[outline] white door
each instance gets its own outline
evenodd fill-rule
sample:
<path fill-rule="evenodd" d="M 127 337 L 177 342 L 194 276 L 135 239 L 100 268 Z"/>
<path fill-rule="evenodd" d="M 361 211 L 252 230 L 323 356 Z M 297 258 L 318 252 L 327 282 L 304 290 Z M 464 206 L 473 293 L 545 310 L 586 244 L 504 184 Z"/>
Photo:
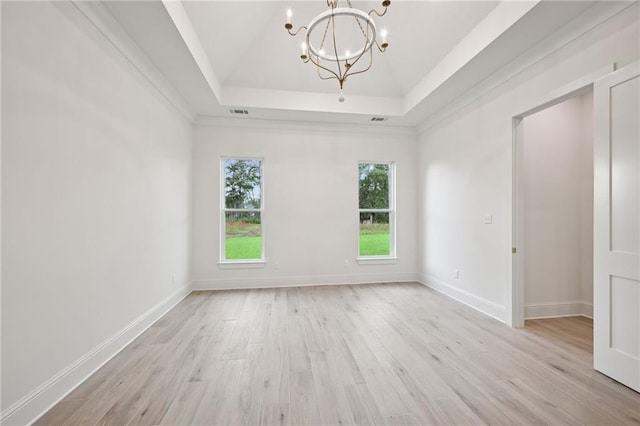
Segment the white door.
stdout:
<path fill-rule="evenodd" d="M 640 63 L 634 63 L 597 81 L 594 87 L 594 299 L 594 368 L 640 393 Z"/>

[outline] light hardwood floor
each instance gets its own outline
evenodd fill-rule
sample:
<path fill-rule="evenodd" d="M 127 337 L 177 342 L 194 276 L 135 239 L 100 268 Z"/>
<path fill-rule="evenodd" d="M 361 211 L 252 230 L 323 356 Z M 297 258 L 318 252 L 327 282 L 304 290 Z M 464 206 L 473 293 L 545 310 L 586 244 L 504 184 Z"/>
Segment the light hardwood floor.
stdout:
<path fill-rule="evenodd" d="M 201 292 L 193 293 L 40 419 L 37 424 L 72 425 L 107 424 L 225 424 L 268 425 L 343 424 L 640 424 L 640 395 L 592 369 L 592 322 L 584 317 L 529 321 L 524 329 L 512 329 L 417 283 Z"/>

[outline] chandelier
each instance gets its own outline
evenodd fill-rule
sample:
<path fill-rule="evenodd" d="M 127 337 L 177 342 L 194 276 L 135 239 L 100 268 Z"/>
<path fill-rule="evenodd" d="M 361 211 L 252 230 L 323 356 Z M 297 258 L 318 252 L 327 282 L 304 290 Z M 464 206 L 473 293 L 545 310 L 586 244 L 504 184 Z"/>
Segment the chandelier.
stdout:
<path fill-rule="evenodd" d="M 385 15 L 390 4 L 390 0 L 382 0 L 383 12 L 372 10 L 367 13 L 352 6 L 350 0 L 346 1 L 348 7 L 338 7 L 338 0 L 326 0 L 329 10 L 321 13 L 311 20 L 308 26 L 302 26 L 294 32 L 292 22 L 292 9 L 287 9 L 287 20 L 285 28 L 291 36 L 296 36 L 300 31 L 305 30 L 305 37 L 301 47 L 302 51 L 300 57 L 304 63 L 310 62 L 315 65 L 319 77 L 324 80 L 334 79 L 338 81 L 340 89 L 339 101 L 344 102 L 343 86 L 349 76 L 367 72 L 371 67 L 373 59 L 373 45 L 377 47 L 380 52 L 385 52 L 388 46 L 386 29 L 380 31 L 380 44 L 377 39 L 378 31 L 372 14 L 381 17 Z"/>

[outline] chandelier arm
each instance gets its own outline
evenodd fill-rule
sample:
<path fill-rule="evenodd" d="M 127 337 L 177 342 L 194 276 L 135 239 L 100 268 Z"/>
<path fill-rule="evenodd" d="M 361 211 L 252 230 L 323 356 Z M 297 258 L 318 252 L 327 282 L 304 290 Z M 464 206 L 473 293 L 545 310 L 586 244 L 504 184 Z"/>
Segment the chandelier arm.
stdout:
<path fill-rule="evenodd" d="M 382 53 L 386 52 L 386 49 L 388 48 L 383 48 L 379 45 L 377 40 L 375 40 L 375 44 L 379 51 Z"/>
<path fill-rule="evenodd" d="M 361 26 L 360 28 L 365 38 L 365 47 L 345 71 L 345 73 L 342 79 L 344 83 L 348 76 L 355 75 L 367 72 L 371 68 L 373 60 L 373 49 L 365 49 L 369 42 L 369 37 L 370 27 L 367 25 L 367 29 L 366 34 Z M 369 51 L 369 62 L 367 66 L 363 69 L 355 72 L 355 66 L 359 61 L 363 57 L 367 50 Z M 360 25 L 359 21 L 357 20 L 359 25 Z"/>
<path fill-rule="evenodd" d="M 369 49 L 369 65 L 365 70 L 349 73 L 349 70 L 353 69 L 355 64 L 357 64 L 359 60 L 363 57 L 367 50 L 367 46 L 369 43 L 369 32 L 370 28 L 367 24 L 367 33 L 362 35 L 365 37 L 364 42 L 364 47 L 361 52 L 358 56 L 350 65 L 345 74 L 344 78 L 346 79 L 348 75 L 360 74 L 369 70 L 369 69 L 373 63 L 373 49 Z M 378 40 L 372 40 L 377 44 L 378 44 Z"/>
<path fill-rule="evenodd" d="M 296 36 L 302 29 L 306 30 L 309 29 L 305 26 L 301 26 L 294 32 L 292 32 L 291 29 L 287 28 L 288 33 L 292 36 Z"/>
<path fill-rule="evenodd" d="M 368 67 L 362 70 L 354 72 L 349 73 L 346 75 L 344 77 L 343 81 L 346 81 L 347 77 L 350 77 L 355 75 L 364 73 L 368 71 L 371 67 L 372 66 L 372 62 L 370 62 Z"/>
<path fill-rule="evenodd" d="M 334 79 L 338 80 L 338 77 L 334 75 L 327 76 L 323 76 L 321 73 L 321 67 L 316 66 L 317 73 L 319 78 L 322 80 L 327 80 Z"/>
<path fill-rule="evenodd" d="M 367 51 L 366 46 L 368 45 L 369 41 L 369 27 L 367 27 L 367 34 L 363 34 L 365 35 L 365 46 L 362 50 L 360 54 L 356 57 L 346 70 L 345 73 L 345 80 L 347 75 L 351 75 L 355 74 L 355 72 L 349 73 L 349 70 L 353 69 L 354 67 L 366 52 Z M 371 66 L 372 60 L 372 53 L 371 51 L 370 58 L 370 64 L 367 68 L 368 70 Z M 370 51 L 373 49 L 367 49 Z"/>
<path fill-rule="evenodd" d="M 355 72 L 350 73 L 346 75 L 345 75 L 344 79 L 346 82 L 346 78 L 354 75 L 361 74 L 366 72 L 371 68 L 372 64 L 371 62 L 368 67 L 365 69 Z"/>
<path fill-rule="evenodd" d="M 378 16 L 381 17 L 385 16 L 386 12 L 387 14 L 388 7 L 385 7 L 383 12 L 381 13 L 374 9 L 370 10 L 368 13 L 369 17 L 370 16 L 374 13 Z"/>
<path fill-rule="evenodd" d="M 350 72 L 348 71 L 344 74 L 343 80 L 346 80 L 348 76 L 350 76 L 360 74 L 366 72 L 371 68 L 372 64 L 373 50 L 369 49 L 370 54 L 370 58 L 368 66 L 366 68 L 359 71 Z M 354 64 L 363 56 L 364 52 L 354 61 Z M 349 68 L 352 69 L 353 67 Z"/>
<path fill-rule="evenodd" d="M 340 76 L 332 70 L 321 65 L 319 61 L 317 62 L 313 60 L 313 55 L 309 55 L 309 60 L 318 68 L 318 72 L 319 74 L 319 69 L 322 69 L 328 72 L 333 75 L 330 77 L 323 77 L 319 75 L 321 79 L 331 79 L 336 78 L 334 79 L 340 80 Z"/>
<path fill-rule="evenodd" d="M 358 62 L 363 55 L 367 49 L 367 47 L 369 40 L 369 32 L 370 28 L 368 24 L 366 34 L 359 19 L 354 16 L 354 19 L 361 31 L 361 32 L 365 39 L 365 44 L 363 49 L 359 56 L 355 59 L 345 71 L 345 74 L 343 78 L 346 81 L 346 77 L 351 74 L 349 74 L 349 70 Z M 352 8 L 351 1 L 347 0 L 348 6 Z M 370 69 L 371 63 L 368 68 Z M 351 73 L 352 75 L 356 73 Z"/>

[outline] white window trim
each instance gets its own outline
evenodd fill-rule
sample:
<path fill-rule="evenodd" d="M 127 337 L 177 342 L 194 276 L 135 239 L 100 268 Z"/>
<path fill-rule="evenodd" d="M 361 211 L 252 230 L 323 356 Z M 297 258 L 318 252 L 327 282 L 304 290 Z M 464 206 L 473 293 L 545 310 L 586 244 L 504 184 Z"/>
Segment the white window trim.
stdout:
<path fill-rule="evenodd" d="M 369 256 L 367 257 L 357 257 L 356 260 L 358 264 L 363 265 L 375 265 L 390 264 L 394 264 L 398 262 L 398 258 L 394 256 Z"/>
<path fill-rule="evenodd" d="M 220 229 L 219 248 L 220 258 L 218 264 L 219 269 L 241 269 L 260 268 L 266 266 L 265 245 L 265 222 L 264 213 L 265 197 L 264 178 L 265 170 L 264 166 L 265 162 L 263 157 L 229 156 L 222 156 L 220 162 Z M 252 160 L 261 162 L 261 179 L 260 183 L 261 189 L 261 202 L 260 209 L 226 209 L 225 190 L 226 186 L 225 165 L 225 160 Z M 226 212 L 259 212 L 261 223 L 261 253 L 262 257 L 259 259 L 225 259 L 226 253 L 225 254 L 226 231 L 225 224 Z"/>
<path fill-rule="evenodd" d="M 264 268 L 267 262 L 264 260 L 230 260 L 228 261 L 222 261 L 218 262 L 218 267 L 221 269 L 257 269 Z"/>
<path fill-rule="evenodd" d="M 359 209 L 359 190 L 358 193 L 358 221 L 357 238 L 358 244 L 357 251 L 358 255 L 356 258 L 357 263 L 362 265 L 369 264 L 385 264 L 396 263 L 398 259 L 397 255 L 396 238 L 396 190 L 395 186 L 396 178 L 396 168 L 395 161 L 370 161 L 360 160 L 358 163 L 358 171 L 361 164 L 384 164 L 389 165 L 389 209 Z M 374 213 L 378 212 L 389 213 L 390 247 L 390 254 L 387 256 L 360 256 L 360 226 L 359 221 L 360 213 L 365 213 L 370 212 Z"/>

